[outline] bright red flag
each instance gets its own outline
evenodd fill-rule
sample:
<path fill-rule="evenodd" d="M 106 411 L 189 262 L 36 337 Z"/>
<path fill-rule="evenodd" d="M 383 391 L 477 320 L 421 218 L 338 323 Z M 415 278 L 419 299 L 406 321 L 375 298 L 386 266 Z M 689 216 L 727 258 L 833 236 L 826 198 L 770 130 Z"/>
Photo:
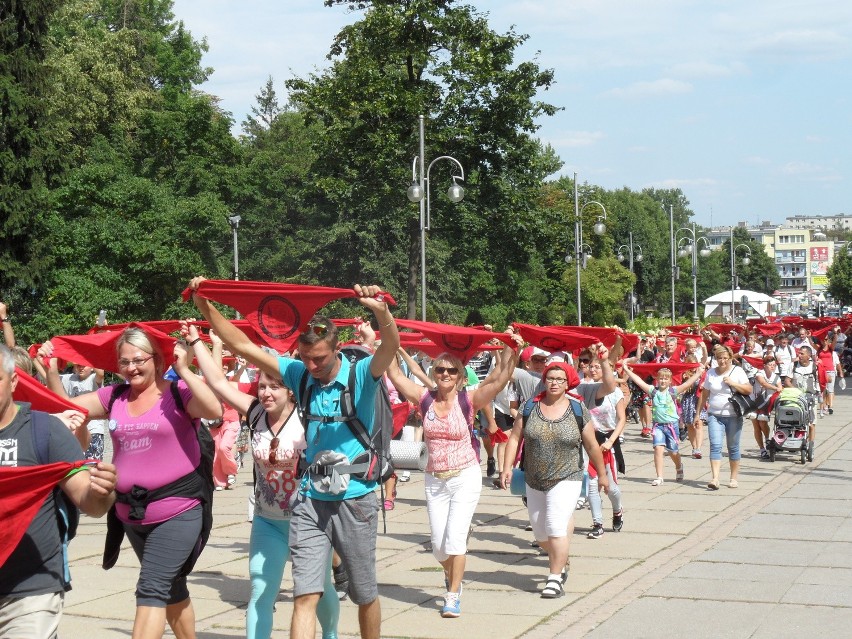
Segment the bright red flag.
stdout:
<path fill-rule="evenodd" d="M 561 351 L 570 352 L 591 346 L 599 340 L 593 336 L 572 331 L 560 326 L 538 326 L 519 323 L 513 323 L 512 325 L 525 341 L 548 352 L 554 352 Z"/>
<path fill-rule="evenodd" d="M 241 312 L 261 338 L 270 346 L 280 352 L 289 352 L 298 338 L 298 334 L 306 329 L 309 321 L 318 310 L 333 300 L 356 297 L 354 290 L 348 289 L 266 282 L 222 280 L 204 280 L 194 292 L 201 297 L 230 306 Z M 382 292 L 376 298 L 393 305 L 397 303 L 388 293 Z M 183 291 L 183 300 L 188 301 L 193 291 L 188 288 Z"/>
<path fill-rule="evenodd" d="M 487 342 L 492 339 L 497 339 L 514 348 L 515 342 L 508 333 L 496 333 L 474 328 L 411 320 L 397 319 L 396 323 L 400 327 L 420 332 L 440 348 L 440 352 L 448 352 L 456 355 L 466 364 L 475 353 L 484 350 L 494 350 Z M 413 348 L 420 348 L 428 353 L 426 349 L 414 344 Z"/>
<path fill-rule="evenodd" d="M 18 382 L 12 398 L 17 402 L 29 402 L 33 409 L 49 413 L 59 413 L 69 409 L 76 410 L 88 416 L 88 411 L 76 405 L 69 400 L 55 393 L 43 385 L 36 379 L 32 377 L 22 370 L 16 367 Z"/>
<path fill-rule="evenodd" d="M 65 359 L 69 361 L 119 373 L 116 345 L 122 333 L 118 331 L 106 331 L 106 332 L 83 335 L 68 335 L 55 337 L 51 341 L 54 347 L 53 356 Z M 158 345 L 163 355 L 165 365 L 169 366 L 173 359 L 173 355 L 176 339 L 160 331 L 140 323 L 131 323 L 127 326 L 143 329 L 149 339 Z"/>
<path fill-rule="evenodd" d="M 73 470 L 87 463 L 81 460 L 75 463 L 61 462 L 47 465 L 20 467 L 0 467 L 0 522 L 3 522 L 4 531 L 0 538 L 0 565 L 2 565 L 17 546 L 46 498 L 53 488 Z"/>
<path fill-rule="evenodd" d="M 672 371 L 672 378 L 676 378 L 684 372 L 698 367 L 699 363 L 668 362 L 664 363 L 635 363 L 630 365 L 630 368 L 638 375 L 643 378 L 650 376 L 656 377 L 657 372 L 664 367 Z"/>

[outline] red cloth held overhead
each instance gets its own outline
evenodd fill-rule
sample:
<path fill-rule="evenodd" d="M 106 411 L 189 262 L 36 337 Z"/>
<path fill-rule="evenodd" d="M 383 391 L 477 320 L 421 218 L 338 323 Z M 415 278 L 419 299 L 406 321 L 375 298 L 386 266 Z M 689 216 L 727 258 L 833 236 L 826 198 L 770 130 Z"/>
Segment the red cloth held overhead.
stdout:
<path fill-rule="evenodd" d="M 317 311 L 333 300 L 356 297 L 354 290 L 349 289 L 267 282 L 220 280 L 203 280 L 195 292 L 200 297 L 231 306 L 242 313 L 262 340 L 279 352 L 289 352 L 298 338 L 298 334 L 306 329 L 310 320 Z M 391 305 L 397 304 L 391 295 L 382 291 L 376 298 Z M 188 302 L 193 291 L 188 288 L 183 291 L 183 299 Z"/>
<path fill-rule="evenodd" d="M 56 337 L 50 340 L 54 347 L 53 356 L 77 363 L 114 372 L 119 374 L 116 345 L 121 336 L 121 331 L 108 331 L 106 332 L 83 335 L 68 335 Z M 156 329 L 137 323 L 130 323 L 128 327 L 140 328 L 145 332 L 150 341 L 158 345 L 163 355 L 165 366 L 171 365 L 173 358 L 176 339 Z"/>
<path fill-rule="evenodd" d="M 740 334 L 743 332 L 743 326 L 738 324 L 718 323 L 710 323 L 705 326 L 705 328 L 712 330 L 718 334 L 723 335 L 734 331 Z"/>
<path fill-rule="evenodd" d="M 758 370 L 762 370 L 764 365 L 763 358 L 759 356 L 741 355 L 741 358 L 750 364 Z"/>
<path fill-rule="evenodd" d="M 519 323 L 513 323 L 512 325 L 525 341 L 548 352 L 566 351 L 570 352 L 590 346 L 597 343 L 598 339 L 594 336 L 572 331 L 560 326 L 538 326 Z"/>
<path fill-rule="evenodd" d="M 630 367 L 637 375 L 643 378 L 650 376 L 656 377 L 657 372 L 663 368 L 670 369 L 674 378 L 686 371 L 697 368 L 700 363 L 667 362 L 665 363 L 639 363 L 631 364 Z"/>
<path fill-rule="evenodd" d="M 69 409 L 76 410 L 88 416 L 88 411 L 76 405 L 69 400 L 55 393 L 43 385 L 36 379 L 32 377 L 22 370 L 16 367 L 18 382 L 13 395 L 13 401 L 30 403 L 33 409 L 49 413 L 58 413 Z"/>
<path fill-rule="evenodd" d="M 3 522 L 4 531 L 0 538 L 0 566 L 4 563 L 15 549 L 46 498 L 53 488 L 73 470 L 87 463 L 81 460 L 75 463 L 62 462 L 46 465 L 19 467 L 0 467 L 0 522 Z"/>
<path fill-rule="evenodd" d="M 779 323 L 762 323 L 753 325 L 753 329 L 765 336 L 773 336 L 780 333 L 784 331 L 784 327 Z"/>
<path fill-rule="evenodd" d="M 399 319 L 395 321 L 399 327 L 418 331 L 430 339 L 444 352 L 448 352 L 456 355 L 466 364 L 475 353 L 484 350 L 493 350 L 493 346 L 486 344 L 490 339 L 497 339 L 514 348 L 515 342 L 508 333 L 496 333 L 474 328 L 413 320 Z M 411 345 L 415 348 L 421 348 L 417 345 Z"/>

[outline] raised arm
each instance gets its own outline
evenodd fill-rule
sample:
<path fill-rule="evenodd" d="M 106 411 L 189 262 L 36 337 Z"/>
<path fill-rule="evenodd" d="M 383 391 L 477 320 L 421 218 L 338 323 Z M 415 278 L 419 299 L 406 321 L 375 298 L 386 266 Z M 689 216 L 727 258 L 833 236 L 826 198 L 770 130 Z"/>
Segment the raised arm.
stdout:
<path fill-rule="evenodd" d="M 200 339 L 197 327 L 183 322 L 181 328 L 181 334 L 185 336 L 194 354 L 201 371 L 207 384 L 213 391 L 219 399 L 226 402 L 239 412 L 245 415 L 255 398 L 241 391 L 229 382 L 224 373 L 221 366 L 217 364 L 204 342 Z"/>
<path fill-rule="evenodd" d="M 516 367 L 518 356 L 518 350 L 522 344 L 522 340 L 519 335 L 511 334 L 512 339 L 515 343 L 515 347 L 507 346 L 500 352 L 495 367 L 471 394 L 471 403 L 475 411 L 479 410 L 494 399 L 497 395 L 509 382 Z"/>
<path fill-rule="evenodd" d="M 192 397 L 186 407 L 186 411 L 192 418 L 215 419 L 220 419 L 223 413 L 222 406 L 216 396 L 203 380 L 190 369 L 188 352 L 182 343 L 178 342 L 174 349 L 174 361 L 172 365 L 175 371 L 187 385 L 192 393 Z"/>
<path fill-rule="evenodd" d="M 49 358 L 49 365 L 46 371 L 47 384 L 49 388 L 62 397 L 66 398 L 73 404 L 82 408 L 87 411 L 89 419 L 102 419 L 108 417 L 107 410 L 101 403 L 96 391 L 85 393 L 73 398 L 69 398 L 59 376 L 56 359 L 52 357 L 53 349 L 52 343 L 48 340 L 42 344 L 35 359 L 41 359 L 43 356 Z"/>
<path fill-rule="evenodd" d="M 0 323 L 2 323 L 2 329 L 5 343 L 8 348 L 12 349 L 16 346 L 14 330 L 12 326 L 11 319 L 8 314 L 8 307 L 4 302 L 0 301 Z"/>
<path fill-rule="evenodd" d="M 403 347 L 399 347 L 398 352 L 408 366 L 410 373 L 416 377 L 427 388 L 434 388 L 434 383 L 423 370 L 419 363 L 412 358 Z"/>
<path fill-rule="evenodd" d="M 703 365 L 700 363 L 696 370 L 699 372 L 685 381 L 681 384 L 675 387 L 676 394 L 680 395 L 688 390 L 697 383 L 704 371 L 705 370 Z"/>
<path fill-rule="evenodd" d="M 405 376 L 395 358 L 388 368 L 386 372 L 390 380 L 399 393 L 403 395 L 405 399 L 415 404 L 418 403 L 423 392 L 424 388 Z M 427 379 L 430 385 L 425 388 L 432 388 L 432 381 Z"/>
<path fill-rule="evenodd" d="M 387 303 L 375 298 L 381 291 L 380 287 L 373 285 L 363 286 L 355 284 L 354 290 L 358 298 L 359 303 L 372 312 L 377 321 L 381 335 L 381 342 L 371 360 L 370 371 L 373 377 L 377 380 L 384 373 L 395 359 L 399 345 L 399 337 L 398 330 L 393 317 L 388 308 Z"/>
<path fill-rule="evenodd" d="M 611 351 L 600 342 L 588 348 L 593 357 L 597 356 L 600 361 L 602 370 L 602 382 L 597 391 L 596 395 L 596 399 L 602 399 L 615 390 L 617 383 L 613 371 L 613 366 L 622 349 L 621 342 L 621 335 L 618 335 Z"/>
<path fill-rule="evenodd" d="M 196 306 L 216 333 L 228 346 L 233 353 L 244 357 L 266 373 L 275 377 L 281 376 L 277 357 L 263 350 L 255 344 L 240 330 L 229 321 L 207 300 L 193 293 L 192 298 Z M 206 278 L 196 277 L 189 282 L 189 288 L 195 291 Z"/>
<path fill-rule="evenodd" d="M 630 380 L 637 386 L 647 394 L 651 394 L 653 387 L 647 383 L 630 368 L 629 364 L 625 360 L 622 364 L 623 369 Z"/>

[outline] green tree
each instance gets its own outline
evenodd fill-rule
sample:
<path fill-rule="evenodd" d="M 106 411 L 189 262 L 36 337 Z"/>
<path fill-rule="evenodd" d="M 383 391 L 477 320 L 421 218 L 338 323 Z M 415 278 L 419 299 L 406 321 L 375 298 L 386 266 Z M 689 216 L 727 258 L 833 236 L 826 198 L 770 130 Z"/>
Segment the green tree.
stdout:
<path fill-rule="evenodd" d="M 414 317 L 419 256 L 418 207 L 407 202 L 403 191 L 410 180 L 411 159 L 418 153 L 417 115 L 427 114 L 428 159 L 450 154 L 464 165 L 466 198 L 455 205 L 440 196 L 450 183 L 451 163 L 438 163 L 430 173 L 432 226 L 427 246 L 428 290 L 435 313 L 452 314 L 449 307 L 466 308 L 472 299 L 510 299 L 514 292 L 506 284 L 513 269 L 525 264 L 538 236 L 535 203 L 541 180 L 560 166 L 558 160 L 531 136 L 538 129 L 536 119 L 557 109 L 535 98 L 552 83 L 552 71 L 540 69 L 535 62 L 514 63 L 515 51 L 527 38 L 512 31 L 501 35 L 489 29 L 486 18 L 471 7 L 429 0 L 372 1 L 362 20 L 341 30 L 331 46 L 332 67 L 324 73 L 286 82 L 294 104 L 309 124 L 323 127 L 313 141 L 314 162 L 304 202 L 311 208 L 301 233 L 310 238 L 301 276 L 342 285 L 375 277 L 393 291 L 407 290 L 407 316 Z"/>
<path fill-rule="evenodd" d="M 268 131 L 281 111 L 276 92 L 275 91 L 272 77 L 270 74 L 266 83 L 259 93 L 255 96 L 256 104 L 251 106 L 251 115 L 247 116 L 242 124 L 242 128 L 245 135 L 254 140 L 258 138 L 263 132 Z"/>
<path fill-rule="evenodd" d="M 833 260 L 827 271 L 828 281 L 829 279 L 828 291 L 837 302 L 842 305 L 852 304 L 852 259 L 846 246 L 844 246 L 840 251 L 835 251 Z"/>
<path fill-rule="evenodd" d="M 64 171 L 64 162 L 59 145 L 58 132 L 50 118 L 48 108 L 52 73 L 46 61 L 49 52 L 48 29 L 50 20 L 61 3 L 55 0 L 34 0 L 26 2 L 5 2 L 0 5 L 0 230 L 0 289 L 8 290 L 19 284 L 31 284 L 50 267 L 43 213 L 48 188 Z"/>

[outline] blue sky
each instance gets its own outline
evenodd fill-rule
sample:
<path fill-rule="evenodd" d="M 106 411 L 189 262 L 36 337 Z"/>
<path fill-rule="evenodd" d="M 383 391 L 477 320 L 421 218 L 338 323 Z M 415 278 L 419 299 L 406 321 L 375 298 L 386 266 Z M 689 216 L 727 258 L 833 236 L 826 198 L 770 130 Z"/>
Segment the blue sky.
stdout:
<path fill-rule="evenodd" d="M 780 224 L 786 216 L 852 214 L 852 3 L 847 0 L 538 0 L 477 0 L 467 3 L 488 14 L 492 29 L 502 32 L 512 27 L 531 36 L 516 58 L 523 61 L 537 55 L 540 65 L 555 70 L 556 84 L 540 97 L 565 109 L 541 122 L 540 139 L 553 145 L 564 163 L 563 174 L 578 173 L 579 180 L 608 188 L 681 187 L 701 224 L 713 226 L 767 220 Z M 362 16 L 343 7 L 325 8 L 321 0 L 175 0 L 173 10 L 198 40 L 206 36 L 210 49 L 203 62 L 215 71 L 202 89 L 221 98 L 223 107 L 241 122 L 270 73 L 280 97 L 285 98 L 284 79 L 324 67 L 330 42 L 341 26 Z"/>

